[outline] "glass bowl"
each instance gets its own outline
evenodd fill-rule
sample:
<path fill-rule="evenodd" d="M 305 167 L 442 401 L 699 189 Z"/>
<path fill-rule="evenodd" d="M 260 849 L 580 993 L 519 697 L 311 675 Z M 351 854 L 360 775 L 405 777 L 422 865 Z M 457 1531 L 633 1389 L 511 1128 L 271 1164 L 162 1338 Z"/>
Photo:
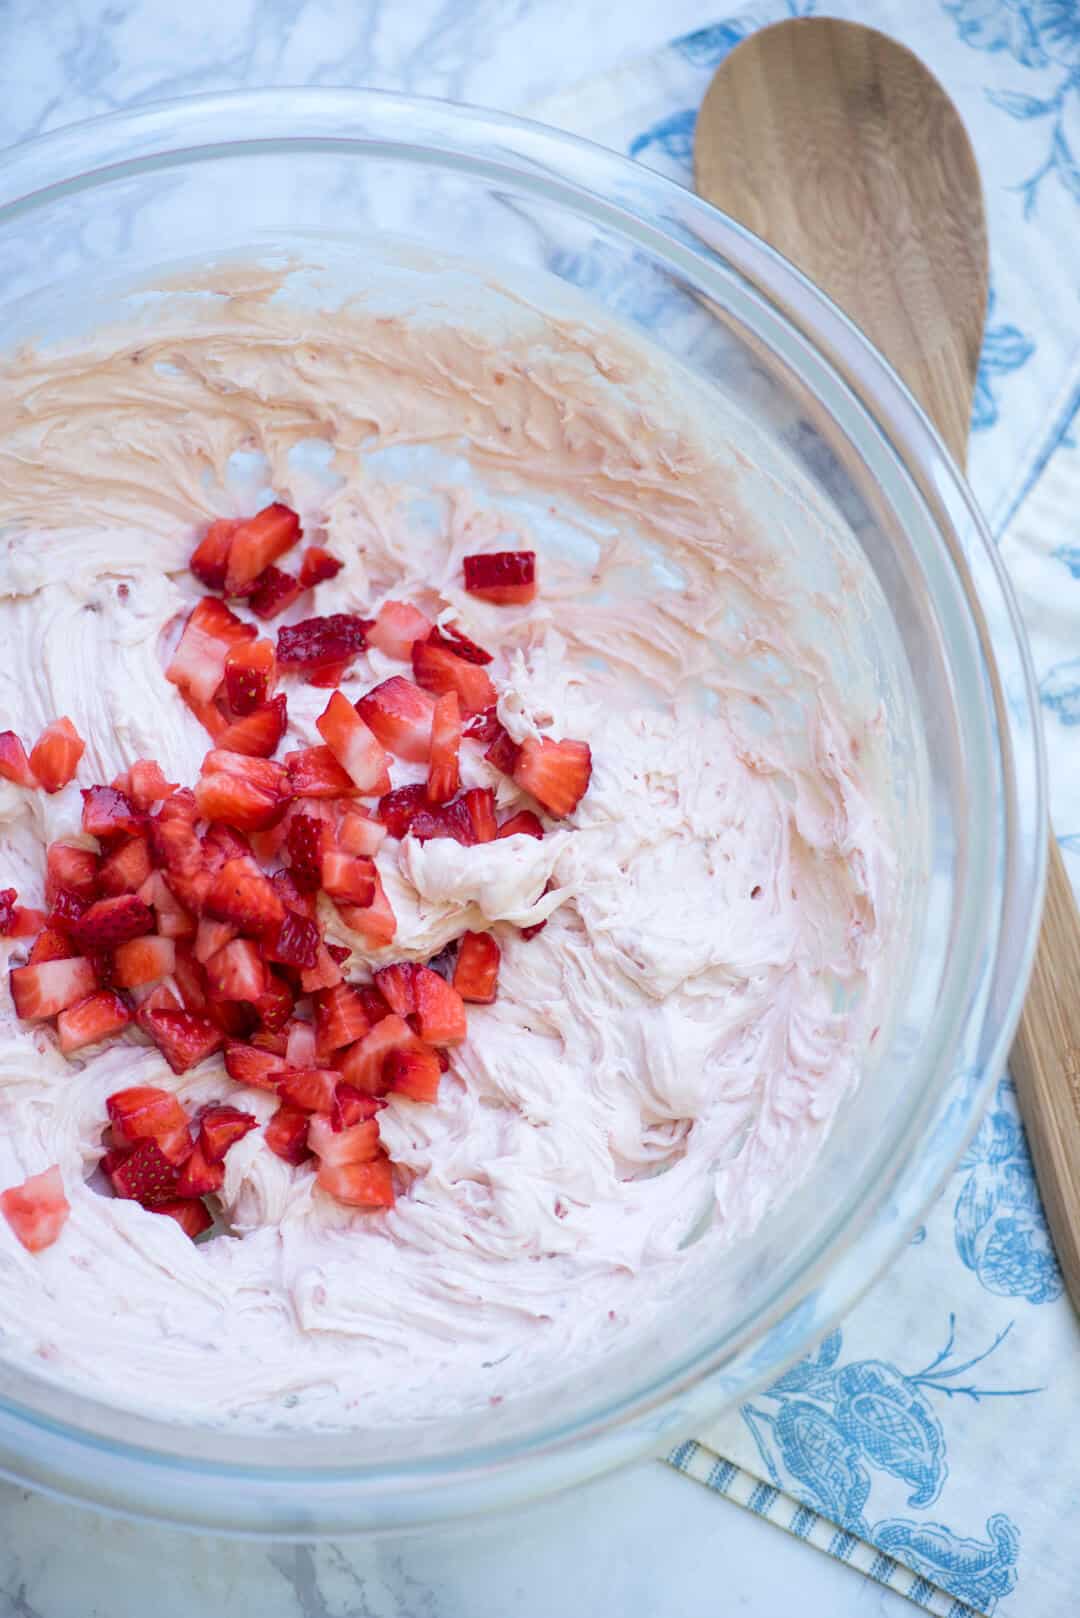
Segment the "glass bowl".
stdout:
<path fill-rule="evenodd" d="M 301 1537 L 398 1530 L 520 1503 L 674 1443 L 775 1376 L 849 1307 L 901 1247 L 966 1144 L 1004 1064 L 1027 980 L 1039 915 L 1047 823 L 1043 756 L 1031 668 L 1011 592 L 970 491 L 925 416 L 890 368 L 825 297 L 757 238 L 691 194 L 612 153 L 528 122 L 463 107 L 366 91 L 296 90 L 199 97 L 59 130 L 7 153 L 0 183 L 0 344 L 101 320 L 114 287 L 225 254 L 336 256 L 362 278 L 365 255 L 388 236 L 492 265 L 503 284 L 527 284 L 533 300 L 570 294 L 676 359 L 745 418 L 804 488 L 833 512 L 878 583 L 887 621 L 868 625 L 867 656 L 892 691 L 891 740 L 897 762 L 911 759 L 905 958 L 874 1065 L 834 1126 L 810 1174 L 748 1240 L 697 1263 L 657 1317 L 604 1360 L 490 1408 L 408 1429 L 295 1433 L 184 1426 L 107 1405 L 12 1364 L 0 1365 L 0 1471 L 15 1480 L 123 1513 L 227 1532 Z"/>

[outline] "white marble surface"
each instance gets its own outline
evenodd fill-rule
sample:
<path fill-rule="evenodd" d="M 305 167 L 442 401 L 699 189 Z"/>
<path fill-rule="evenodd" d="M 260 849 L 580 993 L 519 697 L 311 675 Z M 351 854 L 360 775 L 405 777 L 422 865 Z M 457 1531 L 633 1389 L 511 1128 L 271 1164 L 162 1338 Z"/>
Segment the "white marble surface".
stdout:
<path fill-rule="evenodd" d="M 658 1463 L 650 1463 L 519 1515 L 465 1531 L 395 1542 L 269 1546 L 188 1535 L 109 1519 L 0 1482 L 0 1618 L 175 1618 L 216 1618 L 233 1611 L 265 1618 L 553 1618 L 601 1618 L 701 1618 L 704 1613 L 770 1618 L 797 1610 L 808 1618 L 901 1618 L 913 1609 L 904 1601 Z M 0 145 L 123 106 L 211 89 L 295 84 L 368 85 L 469 100 L 513 112 L 738 7 L 714 0 L 482 0 L 0 0 L 0 44 L 8 70 L 0 106 Z"/>

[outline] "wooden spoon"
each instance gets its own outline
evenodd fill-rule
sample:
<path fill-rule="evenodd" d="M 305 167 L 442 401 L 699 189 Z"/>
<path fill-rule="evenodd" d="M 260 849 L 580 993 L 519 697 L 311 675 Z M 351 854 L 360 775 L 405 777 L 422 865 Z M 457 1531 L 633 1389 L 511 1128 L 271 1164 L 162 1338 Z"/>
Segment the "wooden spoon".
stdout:
<path fill-rule="evenodd" d="M 940 85 L 912 53 L 888 37 L 861 25 L 823 18 L 785 21 L 749 36 L 720 66 L 703 100 L 695 137 L 696 184 L 703 196 L 774 246 L 821 287 L 865 331 L 923 405 L 957 462 L 963 468 L 987 301 L 988 253 L 980 182 L 974 155 L 959 115 Z M 1046 904 L 1033 972 L 1010 1063 L 1045 1207 L 1070 1298 L 1080 1310 L 1080 915 L 1051 829 Z"/>

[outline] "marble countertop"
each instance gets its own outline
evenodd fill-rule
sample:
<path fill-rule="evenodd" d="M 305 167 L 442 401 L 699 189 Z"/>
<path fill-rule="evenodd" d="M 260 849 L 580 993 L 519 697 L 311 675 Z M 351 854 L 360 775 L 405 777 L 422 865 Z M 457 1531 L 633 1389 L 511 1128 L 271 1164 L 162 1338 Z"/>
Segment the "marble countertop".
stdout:
<path fill-rule="evenodd" d="M 648 1463 L 523 1513 L 476 1527 L 401 1541 L 335 1543 L 310 1547 L 230 1541 L 117 1521 L 0 1482 L 0 1618 L 146 1618 L 215 1618 L 234 1610 L 267 1618 L 551 1618 L 556 1611 L 568 1618 L 699 1618 L 707 1612 L 768 1618 L 791 1611 L 794 1592 L 806 1618 L 903 1618 L 910 1604 L 659 1463 Z M 70 121 L 163 98 L 206 90 L 288 84 L 365 85 L 450 97 L 515 111 L 717 18 L 717 0 L 626 0 L 617 8 L 608 0 L 182 0 L 7 0 L 0 12 L 9 71 L 0 105 L 0 144 L 15 142 Z"/>

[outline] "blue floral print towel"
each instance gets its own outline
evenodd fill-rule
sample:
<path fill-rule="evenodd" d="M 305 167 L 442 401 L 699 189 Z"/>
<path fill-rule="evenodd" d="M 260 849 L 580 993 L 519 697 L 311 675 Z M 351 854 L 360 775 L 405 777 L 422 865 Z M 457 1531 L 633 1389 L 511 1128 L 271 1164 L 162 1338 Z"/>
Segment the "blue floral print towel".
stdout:
<path fill-rule="evenodd" d="M 735 1415 L 672 1453 L 671 1464 L 945 1618 L 1080 1618 L 1080 1439 L 1080 1329 L 1063 1292 L 1010 1083 L 1005 1078 L 973 1144 L 909 1248 L 839 1330 Z M 755 29 L 789 16 L 844 15 L 891 33 L 923 57 L 960 107 L 980 161 L 990 227 L 992 293 L 973 416 L 969 473 L 1018 591 L 1035 657 L 1050 757 L 1053 818 L 1072 881 L 1080 889 L 1080 0 L 876 0 L 834 5 L 807 0 L 762 0 L 617 73 L 532 109 L 546 121 L 591 137 L 689 185 L 695 115 L 713 71 L 729 50 Z M 574 271 L 586 287 L 606 274 L 604 263 L 584 258 Z"/>

